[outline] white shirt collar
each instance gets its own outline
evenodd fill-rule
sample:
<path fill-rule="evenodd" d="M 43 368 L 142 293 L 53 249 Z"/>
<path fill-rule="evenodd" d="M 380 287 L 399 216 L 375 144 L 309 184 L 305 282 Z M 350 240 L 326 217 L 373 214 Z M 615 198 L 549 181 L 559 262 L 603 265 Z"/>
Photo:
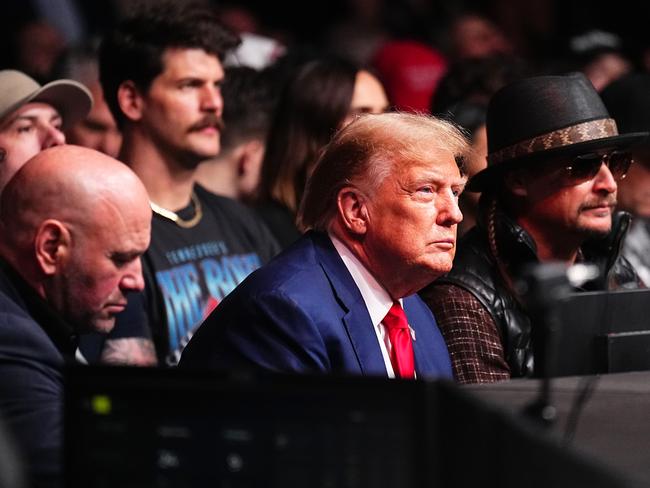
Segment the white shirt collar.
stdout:
<path fill-rule="evenodd" d="M 385 289 L 379 283 L 363 264 L 344 243 L 333 235 L 329 234 L 331 240 L 358 288 L 367 307 L 372 323 L 375 327 L 382 322 L 388 312 L 393 304 L 393 300 Z M 400 305 L 402 301 L 400 298 Z"/>
<path fill-rule="evenodd" d="M 79 347 L 77 347 L 77 349 L 75 351 L 75 360 L 79 363 L 86 365 L 88 365 L 88 361 L 86 359 L 83 355 Z"/>

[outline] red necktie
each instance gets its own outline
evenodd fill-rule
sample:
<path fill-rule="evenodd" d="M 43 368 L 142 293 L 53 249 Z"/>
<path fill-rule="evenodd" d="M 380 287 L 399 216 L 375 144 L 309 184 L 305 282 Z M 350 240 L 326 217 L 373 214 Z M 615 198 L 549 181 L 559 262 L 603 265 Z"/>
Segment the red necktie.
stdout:
<path fill-rule="evenodd" d="M 391 361 L 396 377 L 407 378 L 414 378 L 414 356 L 410 331 L 404 311 L 399 303 L 395 302 L 384 319 L 383 323 L 387 329 L 389 338 L 392 346 L 390 357 Z"/>

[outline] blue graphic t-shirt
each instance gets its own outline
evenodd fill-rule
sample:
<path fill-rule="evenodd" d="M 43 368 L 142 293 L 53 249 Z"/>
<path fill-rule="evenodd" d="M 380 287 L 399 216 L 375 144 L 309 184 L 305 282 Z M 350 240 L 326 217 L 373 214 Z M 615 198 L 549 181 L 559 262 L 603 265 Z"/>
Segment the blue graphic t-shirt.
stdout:
<path fill-rule="evenodd" d="M 200 221 L 192 228 L 183 228 L 165 217 L 153 214 L 151 244 L 143 259 L 146 288 L 143 296 L 129 301 L 129 308 L 119 316 L 116 331 L 127 326 L 124 322 L 133 324 L 146 322 L 150 328 L 160 365 L 174 366 L 178 361 L 182 351 L 196 329 L 219 302 L 253 271 L 266 262 L 280 250 L 277 243 L 263 223 L 248 209 L 235 201 L 212 194 L 197 186 L 195 190 L 201 204 L 203 215 Z M 183 217 L 191 217 L 195 211 L 192 205 L 176 213 Z"/>

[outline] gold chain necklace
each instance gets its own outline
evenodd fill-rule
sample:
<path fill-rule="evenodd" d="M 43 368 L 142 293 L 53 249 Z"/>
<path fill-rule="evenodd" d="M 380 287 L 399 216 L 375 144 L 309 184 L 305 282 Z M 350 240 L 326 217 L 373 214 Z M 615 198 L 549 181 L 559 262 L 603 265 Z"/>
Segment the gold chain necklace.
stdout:
<path fill-rule="evenodd" d="M 196 194 L 192 191 L 191 197 L 191 201 L 194 208 L 194 216 L 188 220 L 183 219 L 176 213 L 159 206 L 152 201 L 150 201 L 151 210 L 157 214 L 173 222 L 183 228 L 190 228 L 195 226 L 201 219 L 203 214 L 201 204 Z"/>

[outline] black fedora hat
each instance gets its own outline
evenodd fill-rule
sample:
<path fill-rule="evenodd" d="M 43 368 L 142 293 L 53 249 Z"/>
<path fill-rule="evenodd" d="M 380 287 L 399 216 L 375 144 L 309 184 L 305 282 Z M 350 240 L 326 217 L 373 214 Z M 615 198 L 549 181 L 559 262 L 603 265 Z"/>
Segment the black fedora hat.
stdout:
<path fill-rule="evenodd" d="M 634 133 L 619 135 L 615 121 L 610 116 L 601 99 L 587 78 L 583 74 L 575 73 L 562 76 L 542 76 L 522 79 L 504 87 L 493 96 L 488 106 L 486 126 L 488 143 L 488 167 L 471 178 L 466 189 L 470 191 L 484 191 L 498 185 L 506 171 L 533 165 L 543 165 L 545 160 L 561 157 L 571 158 L 584 153 L 605 149 L 624 149 L 640 142 L 648 136 L 647 132 Z"/>

